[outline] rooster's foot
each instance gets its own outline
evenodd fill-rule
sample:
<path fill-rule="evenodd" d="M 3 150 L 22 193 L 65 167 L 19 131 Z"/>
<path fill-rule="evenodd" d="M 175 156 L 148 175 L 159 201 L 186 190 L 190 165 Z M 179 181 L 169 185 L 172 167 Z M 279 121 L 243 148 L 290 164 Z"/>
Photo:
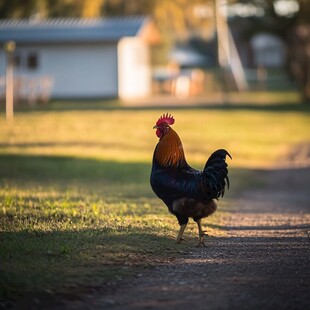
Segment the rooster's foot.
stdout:
<path fill-rule="evenodd" d="M 180 244 L 182 241 L 186 241 L 186 239 L 182 237 L 183 238 L 181 238 L 178 240 L 176 240 L 176 243 Z"/>
<path fill-rule="evenodd" d="M 197 246 L 198 247 L 200 247 L 201 244 L 203 247 L 207 247 L 205 243 L 204 235 L 206 235 L 204 234 L 202 235 L 200 235 L 199 238 L 199 242 Z"/>

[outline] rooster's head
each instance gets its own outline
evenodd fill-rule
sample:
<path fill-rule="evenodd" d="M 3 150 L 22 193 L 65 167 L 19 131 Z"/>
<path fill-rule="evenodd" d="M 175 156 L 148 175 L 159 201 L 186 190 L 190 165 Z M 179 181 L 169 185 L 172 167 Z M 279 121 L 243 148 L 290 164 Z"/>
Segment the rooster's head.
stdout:
<path fill-rule="evenodd" d="M 153 128 L 154 129 L 156 129 L 156 135 L 161 139 L 164 135 L 168 133 L 170 129 L 170 126 L 168 125 L 173 125 L 175 121 L 172 115 L 167 113 L 168 114 L 163 114 L 158 120 Z"/>

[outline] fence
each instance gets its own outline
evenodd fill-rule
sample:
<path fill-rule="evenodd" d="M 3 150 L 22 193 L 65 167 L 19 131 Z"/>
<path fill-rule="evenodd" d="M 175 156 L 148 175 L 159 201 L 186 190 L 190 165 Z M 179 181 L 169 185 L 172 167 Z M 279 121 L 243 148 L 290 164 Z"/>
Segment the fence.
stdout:
<path fill-rule="evenodd" d="M 18 76 L 14 76 L 14 103 L 20 104 L 18 103 L 24 104 L 24 103 L 32 105 L 38 103 L 46 103 L 49 101 L 54 82 L 53 78 L 49 76 L 40 76 L 32 77 Z M 0 76 L 0 96 L 1 100 L 5 100 L 5 76 Z"/>

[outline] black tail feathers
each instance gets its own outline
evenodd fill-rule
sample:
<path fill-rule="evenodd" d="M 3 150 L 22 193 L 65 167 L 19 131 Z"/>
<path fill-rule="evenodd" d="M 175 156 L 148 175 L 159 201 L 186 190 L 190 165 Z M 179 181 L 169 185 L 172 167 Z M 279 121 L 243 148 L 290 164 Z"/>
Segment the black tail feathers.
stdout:
<path fill-rule="evenodd" d="M 219 149 L 212 153 L 205 165 L 203 172 L 205 179 L 206 184 L 211 190 L 215 199 L 217 199 L 224 196 L 226 185 L 228 189 L 230 185 L 226 160 L 226 155 L 232 159 L 231 155 L 224 149 Z"/>

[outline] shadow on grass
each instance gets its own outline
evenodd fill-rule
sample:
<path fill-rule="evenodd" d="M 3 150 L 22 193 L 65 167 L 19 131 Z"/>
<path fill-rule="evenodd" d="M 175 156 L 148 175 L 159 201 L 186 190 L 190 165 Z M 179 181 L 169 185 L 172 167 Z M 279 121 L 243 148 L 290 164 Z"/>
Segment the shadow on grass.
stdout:
<path fill-rule="evenodd" d="M 71 185 L 78 187 L 92 188 L 95 190 L 100 189 L 100 186 L 111 185 L 116 185 L 135 186 L 141 189 L 150 196 L 154 197 L 149 184 L 149 179 L 151 168 L 151 163 L 110 161 L 66 156 L 40 156 L 32 155 L 0 154 L 0 161 L 1 169 L 0 176 L 0 180 L 5 186 L 5 182 L 15 183 L 18 185 L 22 183 L 28 184 L 38 183 L 41 187 L 54 185 L 58 190 L 65 189 Z M 227 193 L 233 192 L 248 183 L 251 184 L 256 182 L 251 175 L 251 170 L 239 168 L 230 168 L 231 188 Z M 128 193 L 132 198 L 134 193 Z M 135 195 L 139 196 L 139 190 Z"/>
<path fill-rule="evenodd" d="M 115 103 L 107 101 L 93 101 L 87 102 L 81 101 L 65 102 L 55 102 L 42 106 L 17 106 L 15 110 L 20 113 L 36 112 L 40 112 L 44 111 L 51 112 L 76 111 L 124 111 L 128 110 L 131 111 L 166 110 L 203 110 L 234 111 L 239 110 L 254 111 L 279 112 L 310 112 L 310 104 L 306 103 L 287 103 L 284 98 L 282 103 L 269 103 L 267 98 L 266 104 L 262 103 L 259 104 L 255 103 L 251 103 L 251 99 L 248 100 L 249 103 L 226 103 L 222 104 L 206 103 L 205 105 L 185 104 L 180 103 L 179 105 L 174 104 L 162 106 L 151 105 L 127 106 L 122 106 L 119 102 Z M 4 110 L 4 106 L 0 107 L 0 112 Z M 255 94 L 251 95 L 255 97 Z"/>
<path fill-rule="evenodd" d="M 180 252 L 189 251 L 197 242 L 191 239 L 184 244 L 176 245 L 168 227 L 159 227 L 159 221 L 139 227 L 127 223 L 110 227 L 103 222 L 90 224 L 95 228 L 73 228 L 77 221 L 83 221 L 83 216 L 70 219 L 71 213 L 68 213 L 68 227 L 64 230 L 58 230 L 56 225 L 51 232 L 33 228 L 30 223 L 41 224 L 40 213 L 36 215 L 30 206 L 26 205 L 23 210 L 16 208 L 18 213 L 7 218 L 13 228 L 18 217 L 24 216 L 20 231 L 1 231 L 0 236 L 0 280 L 1 296 L 6 297 L 23 296 L 29 292 L 77 292 L 90 287 L 104 287 L 104 283 L 130 273 L 130 266 L 141 267 L 163 264 L 180 256 Z M 19 182 L 26 183 L 27 193 L 32 196 L 35 189 L 30 182 L 35 182 L 41 186 L 65 187 L 72 183 L 79 189 L 87 185 L 92 191 L 100 194 L 101 186 L 107 183 L 113 186 L 120 184 L 129 188 L 123 195 L 136 200 L 143 194 L 143 203 L 154 197 L 149 185 L 150 164 L 142 163 L 126 163 L 69 157 L 45 156 L 22 156 L 9 154 L 0 156 L 1 171 L 0 175 L 3 185 L 7 182 L 11 185 Z M 227 192 L 229 197 L 233 197 L 246 188 L 257 189 L 268 185 L 269 171 L 233 168 L 231 172 L 231 190 Z M 309 168 L 280 169 L 275 176 L 283 181 L 283 176 L 289 175 L 288 184 L 290 190 L 310 183 L 300 176 L 310 176 Z M 285 229 L 309 229 L 307 225 L 292 227 L 279 225 L 265 227 L 261 226 L 253 228 L 258 230 Z M 247 226 L 234 227 L 206 224 L 213 228 L 224 230 L 248 230 L 252 228 Z M 55 218 L 55 212 L 43 220 L 60 221 L 64 218 Z M 151 205 L 148 214 L 159 214 Z M 282 190 L 276 182 L 270 190 Z M 46 207 L 44 198 L 40 198 L 41 209 Z M 214 238 L 215 242 L 209 241 L 211 246 L 216 247 L 215 243 L 222 238 Z M 146 215 L 142 212 L 139 219 L 134 217 L 135 222 Z M 225 211 L 230 212 L 231 205 L 228 205 Z M 254 240 L 259 243 L 260 237 Z M 27 215 L 29 219 L 27 228 Z M 19 207 L 19 199 L 16 206 Z M 118 215 L 122 221 L 122 216 Z"/>
<path fill-rule="evenodd" d="M 98 185 L 98 187 L 108 184 L 112 185 L 130 185 L 143 188 L 145 192 L 152 193 L 149 183 L 149 179 L 151 168 L 151 163 L 137 162 L 123 162 L 65 156 L 42 156 L 30 155 L 0 154 L 0 182 L 37 182 L 43 187 L 46 185 L 57 185 L 64 186 L 72 183 L 77 187 L 89 186 L 90 187 Z M 270 186 L 270 190 L 279 190 L 284 183 L 288 187 L 297 189 L 306 186 L 310 181 L 310 167 L 292 168 L 286 168 L 273 170 L 273 175 L 276 179 L 274 184 L 267 184 L 270 177 L 270 170 L 260 169 L 236 168 L 230 166 L 230 172 L 231 188 L 225 193 L 230 196 L 235 196 L 241 189 L 252 188 L 260 188 L 264 186 Z M 134 193 L 130 192 L 130 195 L 132 198 Z M 283 184 L 283 179 L 286 180 Z"/>
<path fill-rule="evenodd" d="M 44 156 L 7 154 L 9 155 L 0 155 L 1 170 L 0 175 L 2 179 L 16 180 L 29 179 L 43 182 L 48 181 L 59 182 L 71 180 L 89 181 L 94 180 L 94 181 L 103 180 L 110 182 L 131 182 L 140 183 L 148 180 L 151 168 L 151 164 L 131 162 L 127 163 L 112 161 L 106 161 L 93 159 L 81 158 L 66 156 Z"/>
<path fill-rule="evenodd" d="M 0 232 L 1 241 L 0 254 L 0 301 L 13 303 L 30 295 L 35 297 L 56 294 L 73 295 L 75 299 L 82 293 L 88 293 L 95 290 L 105 290 L 108 286 L 122 279 L 122 277 L 132 275 L 140 269 L 160 264 L 164 264 L 179 256 L 180 246 L 175 244 L 172 238 L 165 236 L 161 236 L 141 228 L 135 228 L 131 231 L 123 231 L 97 228 L 99 229 L 88 229 L 44 232 L 36 231 Z M 186 245 L 180 248 L 185 249 Z"/>

